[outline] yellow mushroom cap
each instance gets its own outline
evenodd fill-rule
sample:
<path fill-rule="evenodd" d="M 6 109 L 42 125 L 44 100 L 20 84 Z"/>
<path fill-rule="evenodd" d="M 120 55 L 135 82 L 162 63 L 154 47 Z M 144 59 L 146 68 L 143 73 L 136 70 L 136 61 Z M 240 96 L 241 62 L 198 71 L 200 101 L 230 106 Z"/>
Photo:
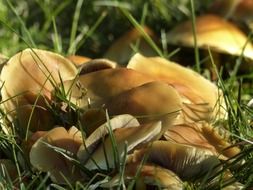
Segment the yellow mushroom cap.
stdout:
<path fill-rule="evenodd" d="M 196 18 L 196 28 L 197 46 L 201 48 L 207 49 L 210 47 L 211 51 L 214 51 L 239 56 L 243 53 L 244 56 L 252 60 L 253 56 L 253 47 L 251 43 L 247 43 L 248 40 L 246 35 L 238 28 L 236 26 L 220 17 L 213 15 L 204 15 Z M 185 46 L 190 47 L 194 47 L 194 36 L 192 30 L 192 25 L 191 21 L 187 21 L 180 24 L 170 31 L 167 36 L 168 38 L 168 43 L 172 44 Z"/>

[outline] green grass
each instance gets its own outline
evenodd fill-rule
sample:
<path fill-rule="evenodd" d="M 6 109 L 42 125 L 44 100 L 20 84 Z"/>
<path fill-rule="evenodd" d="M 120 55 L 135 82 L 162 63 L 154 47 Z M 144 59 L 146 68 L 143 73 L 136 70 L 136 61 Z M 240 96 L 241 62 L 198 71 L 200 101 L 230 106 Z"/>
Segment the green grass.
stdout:
<path fill-rule="evenodd" d="M 169 50 L 167 46 L 166 31 L 181 21 L 191 18 L 193 26 L 195 25 L 195 16 L 206 9 L 205 4 L 191 0 L 187 1 L 172 1 L 158 0 L 145 2 L 141 0 L 133 1 L 98 1 L 90 2 L 81 0 L 73 1 L 68 0 L 60 1 L 47 1 L 37 0 L 33 2 L 1 0 L 0 7 L 4 12 L 0 12 L 0 20 L 1 24 L 0 31 L 0 52 L 10 57 L 18 51 L 28 47 L 35 47 L 47 49 L 66 55 L 77 54 L 88 56 L 94 58 L 103 56 L 106 51 L 115 40 L 132 27 L 136 28 L 147 42 L 159 56 L 173 59 L 174 55 L 181 52 L 180 48 Z M 234 176 L 235 180 L 244 184 L 246 189 L 253 186 L 253 154 L 252 127 L 253 109 L 246 104 L 253 95 L 252 85 L 253 73 L 241 74 L 237 68 L 244 62 L 242 55 L 233 61 L 234 67 L 227 78 L 223 78 L 222 71 L 215 69 L 218 78 L 217 83 L 224 95 L 225 102 L 228 109 L 228 120 L 220 121 L 231 134 L 231 140 L 240 145 L 242 152 L 230 160 L 221 164 L 221 169 L 214 174 L 210 173 L 185 183 L 184 188 L 188 190 L 199 189 L 219 189 L 231 183 L 231 179 L 225 180 L 220 177 L 228 167 Z M 25 157 L 21 149 L 20 136 L 16 128 L 18 123 L 11 124 L 9 120 L 8 123 L 11 127 L 12 134 L 6 135 L 2 129 L 0 133 L 0 158 L 7 158 L 13 161 L 18 172 L 18 177 L 16 181 L 0 176 L 0 183 L 7 189 L 13 189 L 14 183 L 18 184 L 18 188 L 23 190 L 52 188 L 60 190 L 67 189 L 79 190 L 97 188 L 100 183 L 109 179 L 109 175 L 116 171 L 108 171 L 98 170 L 97 173 L 84 168 L 80 162 L 62 150 L 52 147 L 67 158 L 84 172 L 92 176 L 88 181 L 73 184 L 61 185 L 52 183 L 47 173 L 35 171 Z M 61 84 L 55 96 L 59 101 L 67 104 L 69 117 L 66 123 L 78 123 L 78 115 L 85 110 L 80 110 L 68 100 L 68 94 Z M 127 143 L 123 160 L 118 156 L 117 146 L 112 131 L 109 130 L 113 148 L 116 169 L 121 175 L 118 189 L 126 189 L 123 177 L 125 166 Z M 195 35 L 195 47 L 193 55 L 196 64 L 190 66 L 195 67 L 198 72 L 209 72 L 201 64 L 201 58 L 196 44 L 197 40 L 196 31 L 192 30 Z M 48 105 L 47 109 L 53 112 L 56 121 L 62 121 L 63 114 L 56 101 L 54 105 Z M 154 42 L 141 26 L 145 24 L 149 25 L 161 40 L 161 44 Z M 1 111 L 1 126 L 4 127 L 3 119 L 8 121 L 7 114 Z M 139 174 L 138 173 L 127 188 L 132 190 Z M 211 60 L 213 67 L 216 67 L 210 49 L 207 59 Z M 138 51 L 138 42 L 133 47 L 133 52 Z M 34 111 L 40 95 L 32 106 Z M 24 133 L 27 140 L 29 125 Z M 250 33 L 248 38 L 250 43 L 252 35 Z M 24 164 L 19 161 L 23 160 Z"/>

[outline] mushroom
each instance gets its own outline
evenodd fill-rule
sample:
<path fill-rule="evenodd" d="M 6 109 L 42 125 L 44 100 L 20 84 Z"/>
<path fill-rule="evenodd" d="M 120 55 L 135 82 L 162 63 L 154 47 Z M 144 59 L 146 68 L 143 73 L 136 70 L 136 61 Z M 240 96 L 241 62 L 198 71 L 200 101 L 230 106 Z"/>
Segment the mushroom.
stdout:
<path fill-rule="evenodd" d="M 128 114 L 123 114 L 114 117 L 100 126 L 91 134 L 88 137 L 85 141 L 83 145 L 81 145 L 78 151 L 77 155 L 79 160 L 84 163 L 89 158 L 91 153 L 94 152 L 94 151 L 98 144 L 102 139 L 104 137 L 109 133 L 109 129 L 114 130 L 120 128 L 136 127 L 140 125 L 137 119 L 134 117 Z"/>
<path fill-rule="evenodd" d="M 183 183 L 178 177 L 178 176 L 171 171 L 167 169 L 154 165 L 147 164 L 141 165 L 139 162 L 138 164 L 134 163 L 135 164 L 130 164 L 126 165 L 124 176 L 124 180 L 129 184 L 132 180 L 135 180 L 135 185 L 136 189 L 146 189 L 146 186 L 156 186 L 159 188 L 166 190 L 182 190 L 183 188 Z M 109 182 L 102 184 L 101 187 L 106 188 L 112 188 L 119 185 L 120 181 L 120 174 L 117 174 L 109 180 Z"/>
<path fill-rule="evenodd" d="M 81 174 L 80 169 L 78 169 L 68 157 L 75 157 L 78 150 L 83 141 L 81 132 L 74 127 L 70 128 L 68 131 L 62 127 L 57 127 L 44 134 L 42 132 L 37 136 L 44 135 L 38 139 L 32 146 L 29 155 L 31 164 L 37 169 L 44 172 L 49 172 L 51 180 L 55 182 L 62 184 L 67 184 L 66 178 L 70 182 L 74 182 L 83 178 Z"/>
<path fill-rule="evenodd" d="M 106 137 L 104 141 L 95 151 L 91 156 L 91 158 L 85 163 L 85 167 L 91 170 L 98 169 L 98 168 L 106 170 L 106 169 L 118 167 L 114 164 L 122 164 L 123 162 L 124 155 L 133 150 L 136 146 L 150 142 L 160 133 L 161 129 L 161 122 L 154 122 L 156 123 L 151 123 L 143 125 L 137 127 L 125 128 L 119 128 L 115 130 L 112 137 Z M 116 143 L 116 147 L 113 147 L 112 138 L 114 138 Z M 118 156 L 119 163 L 116 162 Z"/>
<path fill-rule="evenodd" d="M 189 180 L 193 178 L 201 175 L 211 171 L 220 163 L 218 157 L 213 155 L 213 154 L 210 150 L 202 148 L 186 145 L 174 143 L 167 141 L 155 141 L 145 148 L 140 149 L 135 151 L 133 154 L 128 157 L 128 164 L 139 162 L 146 156 L 147 158 L 147 163 L 155 164 L 170 170 L 172 171 L 182 179 L 185 180 Z"/>
<path fill-rule="evenodd" d="M 227 21 L 220 17 L 211 14 L 209 15 L 204 15 L 197 17 L 195 25 L 196 29 L 197 45 L 199 48 L 206 49 L 210 48 L 213 54 L 215 52 L 238 56 L 243 56 L 249 59 L 252 63 L 253 53 L 253 46 L 248 40 L 247 36 L 238 28 L 233 24 Z M 167 36 L 169 44 L 185 46 L 186 47 L 194 47 L 194 35 L 192 31 L 192 25 L 191 21 L 187 21 L 181 24 L 180 24 L 174 28 L 169 32 Z"/>
<path fill-rule="evenodd" d="M 182 106 L 180 97 L 176 90 L 172 87 L 165 83 L 156 81 L 154 82 L 147 83 L 124 92 L 116 96 L 111 97 L 105 104 L 105 108 L 108 109 L 109 115 L 122 114 L 130 114 L 138 118 L 138 120 L 142 123 L 153 121 L 157 121 L 162 120 L 162 126 L 161 135 L 165 131 L 174 123 L 175 119 L 179 114 Z"/>
<path fill-rule="evenodd" d="M 176 125 L 169 128 L 164 134 L 164 138 L 169 141 L 171 142 L 178 143 L 186 145 L 208 149 L 213 152 L 214 155 L 225 155 L 224 159 L 233 157 L 239 153 L 240 153 L 240 149 L 236 146 L 232 146 L 229 142 L 228 135 L 225 130 L 225 128 L 222 132 L 220 129 L 220 131 L 225 134 L 220 134 L 217 127 L 214 127 L 209 124 L 205 122 L 200 122 L 196 123 L 193 123 L 181 125 Z"/>
<path fill-rule="evenodd" d="M 69 80 L 75 78 L 77 71 L 75 67 L 70 61 L 58 54 L 51 52 L 43 50 L 35 49 L 26 49 L 10 58 L 8 62 L 4 66 L 2 70 L 0 79 L 3 84 L 3 88 L 1 88 L 1 92 L 4 110 L 13 118 L 17 116 L 15 111 L 17 108 L 21 114 L 22 112 L 22 107 L 25 106 L 25 112 L 29 112 L 26 116 L 22 115 L 22 120 L 26 120 L 24 127 L 27 127 L 29 119 L 31 112 L 27 110 L 29 110 L 31 106 L 35 106 L 34 112 L 39 115 L 43 113 L 44 115 L 45 106 L 46 102 L 51 99 L 51 95 L 50 91 L 59 83 L 63 80 Z M 32 128 L 41 129 L 47 124 L 40 120 L 40 118 L 36 118 L 39 126 L 29 126 Z M 37 96 L 40 100 L 36 103 Z M 30 105 L 27 109 L 27 105 Z"/>
<path fill-rule="evenodd" d="M 85 134 L 87 136 L 91 135 L 98 127 L 105 123 L 106 123 L 106 113 L 104 109 L 100 108 L 90 108 L 86 110 L 80 116 L 80 123 Z"/>
<path fill-rule="evenodd" d="M 66 58 L 76 65 L 78 67 L 85 63 L 90 61 L 91 59 L 91 58 L 83 56 L 75 55 L 69 55 L 71 56 L 67 56 Z"/>
<path fill-rule="evenodd" d="M 112 69 L 118 67 L 116 62 L 111 61 L 107 59 L 95 59 L 91 60 L 81 65 L 80 66 L 81 72 L 80 70 L 80 75 L 86 74 L 88 73 L 97 71 L 105 69 Z"/>
<path fill-rule="evenodd" d="M 137 28 L 133 28 L 118 39 L 112 45 L 106 52 L 104 56 L 104 57 L 112 60 L 115 61 L 120 64 L 126 64 L 129 60 L 134 52 L 133 48 L 131 48 L 131 45 L 137 44 L 139 39 L 140 40 L 138 46 L 137 45 L 138 51 L 139 52 L 141 52 L 147 56 L 152 56 L 156 55 L 156 54 L 153 48 L 143 39 L 142 35 L 138 29 Z M 143 26 L 143 31 L 152 38 L 155 39 L 155 35 L 154 35 L 153 31 L 146 26 Z"/>
<path fill-rule="evenodd" d="M 190 120 L 199 120 L 204 119 L 208 121 L 214 116 L 224 118 L 226 114 L 226 110 L 222 110 L 226 107 L 224 104 L 222 94 L 215 85 L 194 71 L 167 60 L 163 58 L 157 57 L 145 57 L 140 54 L 136 54 L 129 62 L 127 68 L 133 69 L 139 72 L 147 75 L 159 81 L 163 81 L 173 86 L 179 93 L 183 99 L 183 109 L 186 114 Z M 214 108 L 214 113 L 211 112 Z"/>
<path fill-rule="evenodd" d="M 142 74 L 131 69 L 121 68 L 117 68 L 115 69 L 107 69 L 94 72 L 82 75 L 75 80 L 68 81 L 64 82 L 64 88 L 66 91 L 70 91 L 70 100 L 75 104 L 82 108 L 86 108 L 89 104 L 91 105 L 96 102 L 102 101 L 101 105 L 105 100 L 112 96 L 115 96 L 123 92 L 132 88 L 154 80 L 146 75 Z"/>

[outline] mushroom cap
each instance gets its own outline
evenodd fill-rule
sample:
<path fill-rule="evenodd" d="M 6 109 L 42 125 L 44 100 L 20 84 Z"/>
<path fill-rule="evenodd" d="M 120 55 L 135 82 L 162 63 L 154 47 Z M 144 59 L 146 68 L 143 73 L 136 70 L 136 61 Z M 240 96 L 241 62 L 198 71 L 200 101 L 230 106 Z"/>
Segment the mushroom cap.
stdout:
<path fill-rule="evenodd" d="M 125 181 L 133 180 L 136 176 L 138 173 L 138 176 L 136 180 L 136 189 L 141 189 L 141 188 L 139 184 L 146 186 L 147 185 L 159 186 L 157 187 L 168 190 L 182 190 L 183 188 L 183 183 L 178 177 L 176 174 L 169 170 L 155 165 L 146 164 L 142 165 L 139 163 L 133 163 L 135 164 L 130 164 L 126 165 L 124 176 Z M 113 188 L 113 187 L 118 185 L 120 181 L 120 174 L 116 174 L 110 181 L 102 185 L 103 188 Z"/>
<path fill-rule="evenodd" d="M 173 86 L 179 93 L 183 99 L 183 102 L 188 104 L 183 104 L 183 109 L 187 112 L 187 109 L 203 114 L 206 113 L 205 117 L 209 120 L 211 111 L 210 110 L 216 109 L 213 115 L 217 117 L 225 117 L 226 113 L 224 109 L 226 107 L 223 101 L 222 93 L 218 90 L 217 86 L 206 79 L 199 74 L 190 69 L 184 67 L 178 64 L 159 57 L 145 57 L 140 54 L 135 54 L 129 62 L 127 68 L 130 68 L 156 79 L 156 80 L 165 82 Z M 188 103 L 199 105 L 194 106 Z"/>
<path fill-rule="evenodd" d="M 76 65 L 78 67 L 85 63 L 90 61 L 91 59 L 91 58 L 83 56 L 77 55 L 69 55 L 71 56 L 67 56 L 66 58 Z"/>
<path fill-rule="evenodd" d="M 110 115 L 121 114 L 130 114 L 137 117 L 138 115 L 138 120 L 142 123 L 153 121 L 157 121 L 162 120 L 162 129 L 161 134 L 165 131 L 174 123 L 175 119 L 179 114 L 181 110 L 182 105 L 181 103 L 181 99 L 179 95 L 175 89 L 169 85 L 163 82 L 156 81 L 148 83 L 142 85 L 131 89 L 111 98 L 105 103 L 105 107 Z"/>
<path fill-rule="evenodd" d="M 137 126 L 139 127 L 123 128 L 119 128 L 114 131 L 114 137 L 109 137 L 111 136 L 106 137 L 104 141 L 95 151 L 91 156 L 92 159 L 90 159 L 85 163 L 85 167 L 91 169 L 91 170 L 98 169 L 98 167 L 105 170 L 109 168 L 116 168 L 115 164 L 114 149 L 111 138 L 115 138 L 117 151 L 120 163 L 122 163 L 122 159 L 124 156 L 124 154 L 126 154 L 132 150 L 138 145 L 146 143 L 151 141 L 160 133 L 161 129 L 161 122 L 154 122 L 156 123 L 151 123 L 143 125 Z M 106 161 L 106 160 L 108 160 L 108 167 Z M 126 153 L 125 150 L 125 145 L 126 147 Z"/>
<path fill-rule="evenodd" d="M 76 81 L 72 81 L 74 80 L 64 82 L 64 87 L 66 91 L 71 90 L 70 96 L 71 94 L 71 101 L 81 107 L 87 107 L 89 98 L 91 106 L 94 102 L 103 101 L 108 98 L 119 94 L 134 87 L 141 85 L 148 82 L 153 81 L 153 79 L 145 75 L 131 69 L 121 68 L 114 69 L 107 69 L 94 72 L 79 76 Z"/>
<path fill-rule="evenodd" d="M 201 48 L 208 49 L 209 47 L 213 51 L 239 56 L 243 53 L 244 56 L 252 61 L 253 55 L 253 47 L 251 43 L 247 43 L 248 40 L 246 35 L 238 28 L 236 26 L 220 17 L 213 15 L 204 15 L 196 18 L 196 28 L 197 46 Z M 167 36 L 168 40 L 168 43 L 172 44 L 185 46 L 190 47 L 194 47 L 194 36 L 192 30 L 192 25 L 191 21 L 187 21 L 181 24 L 180 24 L 170 31 Z M 244 47 L 247 42 L 246 48 Z"/>
<path fill-rule="evenodd" d="M 24 131 L 27 131 L 27 127 L 30 131 L 34 132 L 40 130 L 50 130 L 54 125 L 55 121 L 53 116 L 46 108 L 46 107 L 45 103 L 34 105 L 31 101 L 31 104 L 24 103 L 24 105 L 22 105 L 22 100 L 21 102 L 19 98 L 19 106 L 15 109 L 18 123 L 17 130 L 18 131 L 23 135 Z M 27 100 L 26 98 L 25 101 Z"/>
<path fill-rule="evenodd" d="M 79 148 L 83 141 L 82 136 L 78 130 L 74 127 L 70 128 L 68 132 L 64 127 L 56 127 L 45 134 L 40 138 L 33 144 L 29 155 L 31 164 L 37 169 L 41 171 L 48 172 L 50 173 L 50 176 L 53 181 L 59 183 L 66 183 L 64 176 L 71 181 L 75 181 L 76 179 L 80 179 L 80 171 L 76 168 L 72 162 L 60 153 L 55 150 L 59 148 L 67 154 L 72 154 L 72 156 L 76 155 Z"/>
<path fill-rule="evenodd" d="M 96 129 L 107 121 L 106 117 L 106 113 L 104 109 L 100 108 L 92 108 L 85 110 L 80 116 L 80 121 L 82 128 L 85 133 L 86 136 L 90 136 Z"/>
<path fill-rule="evenodd" d="M 1 81 L 4 82 L 4 86 L 1 91 L 3 99 L 4 100 L 17 95 L 28 91 L 32 92 L 36 94 L 42 90 L 42 94 L 49 96 L 50 94 L 49 92 L 54 88 L 49 80 L 52 80 L 57 83 L 61 83 L 60 75 L 63 80 L 69 80 L 74 78 L 77 74 L 77 70 L 73 64 L 68 60 L 62 56 L 58 54 L 51 52 L 43 50 L 35 49 L 26 49 L 16 54 L 10 58 L 6 65 L 3 68 L 1 74 Z M 14 76 L 15 76 L 15 80 L 12 80 Z"/>
<path fill-rule="evenodd" d="M 46 102 L 45 104 L 44 97 L 49 101 L 51 97 L 50 92 L 54 87 L 57 84 L 61 82 L 61 80 L 69 80 L 74 78 L 77 74 L 77 70 L 73 64 L 68 60 L 62 56 L 58 54 L 51 52 L 43 50 L 35 49 L 26 49 L 11 57 L 9 60 L 4 66 L 2 70 L 0 78 L 2 83 L 4 83 L 3 88 L 1 88 L 1 92 L 4 110 L 8 113 L 13 112 L 9 115 L 14 118 L 16 115 L 15 109 L 19 109 L 19 112 L 22 112 L 22 106 L 30 105 L 28 107 L 34 104 L 38 96 L 40 96 L 36 106 L 41 107 L 36 110 L 45 108 Z M 26 118 L 22 118 L 22 120 L 27 120 L 23 123 L 28 123 L 29 117 L 29 112 Z M 27 112 L 29 108 L 24 111 Z M 35 118 L 39 120 L 41 118 Z M 39 123 L 43 123 L 42 121 Z"/>
<path fill-rule="evenodd" d="M 164 134 L 164 138 L 169 141 L 171 142 L 188 145 L 208 149 L 213 152 L 214 155 L 224 155 L 226 159 L 226 157 L 230 158 L 234 156 L 240 152 L 239 148 L 235 146 L 231 147 L 231 144 L 230 144 L 225 130 L 221 131 L 225 134 L 220 134 L 217 128 L 214 127 L 204 122 L 199 122 L 197 123 L 192 123 L 181 125 L 176 125 L 169 128 Z"/>
<path fill-rule="evenodd" d="M 88 137 L 85 141 L 83 145 L 81 145 L 78 151 L 77 155 L 79 160 L 81 160 L 81 162 L 85 162 L 90 156 L 90 154 L 94 151 L 98 144 L 109 132 L 109 126 L 112 131 L 119 128 L 124 128 L 135 127 L 139 126 L 139 123 L 136 118 L 128 114 L 123 114 L 114 117 L 100 126 L 90 135 Z"/>
<path fill-rule="evenodd" d="M 137 40 L 140 40 L 138 47 L 138 50 L 147 56 L 152 56 L 156 55 L 156 53 L 152 47 L 143 39 L 142 35 L 137 28 L 134 28 L 124 34 L 120 38 L 116 40 L 106 52 L 104 56 L 106 58 L 110 59 L 119 63 L 120 64 L 124 64 L 128 62 L 132 55 L 134 51 L 132 47 L 130 46 L 135 44 L 133 43 L 137 43 Z M 146 34 L 155 39 L 155 36 L 152 30 L 146 26 L 143 26 L 143 30 L 147 33 Z"/>
<path fill-rule="evenodd" d="M 105 69 L 112 69 L 118 67 L 117 63 L 107 59 L 93 59 L 89 61 L 88 61 L 83 64 L 79 66 L 81 68 L 80 75 L 85 74 L 92 72 L 94 72 Z"/>
<path fill-rule="evenodd" d="M 155 141 L 150 145 L 143 149 L 137 150 L 131 155 L 128 159 L 129 164 L 133 162 L 140 162 L 144 156 L 147 156 L 147 162 L 152 163 L 173 171 L 181 178 L 187 180 L 195 177 L 204 173 L 208 172 L 220 163 L 218 157 L 213 155 L 213 154 L 210 150 L 181 144 L 174 143 L 167 141 Z"/>

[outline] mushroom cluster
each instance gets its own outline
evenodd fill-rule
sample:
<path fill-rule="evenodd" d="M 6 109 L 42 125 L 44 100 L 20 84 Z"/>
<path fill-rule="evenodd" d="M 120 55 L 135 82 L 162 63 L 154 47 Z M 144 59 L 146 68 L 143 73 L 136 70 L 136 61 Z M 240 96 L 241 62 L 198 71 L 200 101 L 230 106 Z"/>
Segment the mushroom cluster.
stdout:
<path fill-rule="evenodd" d="M 3 68 L 1 74 L 1 81 L 3 86 L 1 89 L 2 101 L 1 105 L 7 116 L 4 120 L 5 124 L 10 120 L 14 127 L 5 127 L 9 125 L 2 125 L 2 129 L 9 134 L 15 134 L 22 142 L 23 151 L 35 171 L 47 172 L 53 182 L 60 184 L 70 184 L 78 181 L 87 182 L 98 172 L 103 172 L 108 176 L 97 185 L 106 188 L 113 188 L 114 186 L 135 184 L 137 189 L 142 189 L 148 186 L 156 186 L 166 189 L 183 189 L 183 182 L 194 179 L 201 175 L 209 174 L 219 170 L 221 161 L 229 160 L 239 153 L 240 149 L 229 141 L 229 134 L 222 126 L 214 127 L 215 121 L 227 118 L 226 107 L 222 93 L 216 85 L 192 70 L 160 57 L 145 57 L 139 54 L 133 56 L 126 67 L 121 67 L 114 62 L 104 59 L 88 60 L 82 65 L 77 65 L 68 59 L 55 53 L 37 49 L 27 49 L 11 57 Z"/>

